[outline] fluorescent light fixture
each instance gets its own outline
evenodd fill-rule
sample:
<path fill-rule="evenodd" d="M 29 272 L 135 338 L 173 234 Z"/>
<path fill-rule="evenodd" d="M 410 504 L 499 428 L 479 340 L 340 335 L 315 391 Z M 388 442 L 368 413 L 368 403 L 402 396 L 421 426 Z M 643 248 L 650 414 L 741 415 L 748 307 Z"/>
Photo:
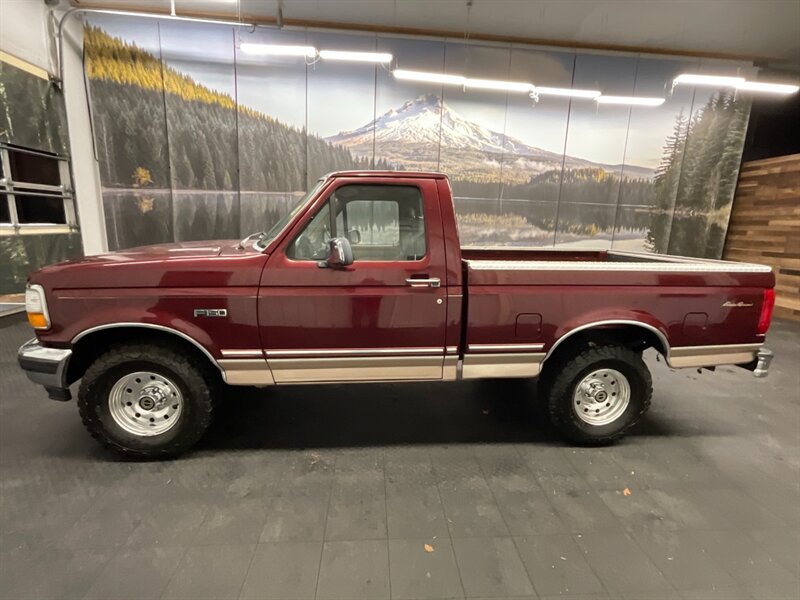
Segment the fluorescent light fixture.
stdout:
<path fill-rule="evenodd" d="M 673 81 L 673 85 L 685 84 L 689 85 L 702 86 L 729 87 L 735 87 L 745 82 L 745 78 L 733 76 L 723 76 L 685 73 L 676 77 Z"/>
<path fill-rule="evenodd" d="M 752 92 L 757 92 L 781 94 L 792 94 L 800 91 L 800 86 L 796 85 L 772 83 L 755 81 L 745 81 L 735 86 L 737 90 Z"/>
<path fill-rule="evenodd" d="M 534 86 L 533 92 L 539 95 L 547 95 L 571 97 L 584 98 L 596 98 L 600 96 L 602 92 L 595 90 L 588 90 L 565 88 L 558 88 Z"/>
<path fill-rule="evenodd" d="M 310 58 L 316 57 L 317 52 L 316 48 L 309 46 L 283 45 L 254 43 L 244 42 L 240 44 L 240 48 L 245 54 L 262 55 L 295 56 L 302 56 Z"/>
<path fill-rule="evenodd" d="M 698 86 L 731 87 L 743 91 L 783 94 L 791 94 L 800 91 L 800 86 L 789 84 L 784 84 L 754 81 L 749 81 L 742 77 L 734 76 L 723 76 L 685 73 L 680 75 L 673 80 L 673 85 L 686 84 Z"/>
<path fill-rule="evenodd" d="M 255 24 L 232 20 L 188 17 L 158 13 L 134 12 L 126 10 L 102 9 L 95 9 L 90 9 L 92 13 L 101 14 L 123 16 L 130 16 L 134 15 L 138 18 L 148 18 L 166 20 L 173 20 L 191 22 L 230 25 L 251 28 L 256 26 Z"/>
<path fill-rule="evenodd" d="M 601 104 L 612 104 L 627 105 L 648 106 L 653 107 L 662 105 L 665 101 L 665 98 L 647 97 L 610 96 L 601 95 L 595 98 L 595 101 Z"/>
<path fill-rule="evenodd" d="M 396 69 L 392 71 L 395 78 L 405 80 L 453 85 L 464 85 L 467 79 L 460 75 L 452 75 L 440 73 L 434 73 Z"/>
<path fill-rule="evenodd" d="M 516 82 L 497 80 L 471 79 L 461 75 L 413 71 L 398 69 L 391 71 L 397 79 L 451 85 L 458 85 L 473 88 L 506 91 L 513 91 L 528 92 L 533 88 L 532 84 L 525 82 Z"/>
<path fill-rule="evenodd" d="M 507 91 L 530 92 L 533 88 L 533 84 L 525 82 L 520 82 L 496 80 L 473 79 L 467 78 L 464 83 L 465 87 L 481 89 Z"/>
<path fill-rule="evenodd" d="M 387 63 L 391 62 L 393 58 L 392 54 L 388 53 L 362 52 L 354 51 L 320 50 L 319 55 L 322 59 L 329 60 L 349 61 L 375 63 Z"/>
<path fill-rule="evenodd" d="M 566 96 L 585 98 L 596 98 L 601 96 L 601 91 L 576 89 L 540 87 L 528 82 L 467 78 L 460 75 L 414 71 L 395 69 L 393 73 L 397 79 L 453 85 L 460 85 L 467 88 L 519 92 L 531 92 L 536 94 Z"/>

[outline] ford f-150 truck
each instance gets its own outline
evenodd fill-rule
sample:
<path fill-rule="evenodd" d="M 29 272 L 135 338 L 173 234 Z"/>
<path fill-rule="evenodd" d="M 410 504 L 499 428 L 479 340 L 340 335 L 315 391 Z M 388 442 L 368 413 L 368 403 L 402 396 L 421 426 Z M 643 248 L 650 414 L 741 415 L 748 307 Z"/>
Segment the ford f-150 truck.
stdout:
<path fill-rule="evenodd" d="M 768 266 L 614 251 L 461 248 L 451 188 L 446 177 L 439 173 L 358 171 L 325 175 L 295 208 L 269 230 L 241 240 L 163 244 L 68 261 L 31 273 L 26 293 L 27 316 L 37 336 L 19 349 L 18 361 L 32 381 L 43 384 L 52 399 L 70 400 L 69 385 L 81 379 L 77 402 L 83 422 L 93 436 L 109 448 L 135 458 L 176 455 L 192 446 L 208 428 L 221 385 L 265 386 L 310 383 L 394 381 L 449 381 L 484 378 L 538 378 L 554 426 L 572 443 L 601 444 L 619 439 L 648 409 L 653 388 L 641 353 L 652 347 L 674 368 L 710 368 L 724 364 L 743 365 L 759 376 L 766 375 L 772 354 L 763 346 L 774 303 L 774 275 Z"/>

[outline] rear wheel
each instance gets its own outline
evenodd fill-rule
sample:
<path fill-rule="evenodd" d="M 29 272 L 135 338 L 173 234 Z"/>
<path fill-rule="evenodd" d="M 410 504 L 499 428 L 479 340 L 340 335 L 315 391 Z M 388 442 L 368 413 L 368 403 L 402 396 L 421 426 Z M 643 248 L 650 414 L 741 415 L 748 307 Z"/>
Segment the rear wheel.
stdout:
<path fill-rule="evenodd" d="M 584 445 L 602 445 L 611 443 L 622 437 L 626 431 L 634 425 L 649 408 L 652 394 L 652 382 L 650 374 L 640 354 L 622 346 L 595 346 L 550 366 L 550 370 L 543 375 L 540 385 L 546 399 L 551 422 L 567 440 Z"/>
<path fill-rule="evenodd" d="M 127 344 L 117 346 L 100 356 L 87 370 L 82 380 L 78 397 L 78 404 L 83 423 L 92 436 L 113 451 L 132 458 L 154 458 L 175 456 L 187 450 L 201 438 L 211 422 L 213 410 L 214 373 L 196 364 L 176 347 L 144 344 Z"/>

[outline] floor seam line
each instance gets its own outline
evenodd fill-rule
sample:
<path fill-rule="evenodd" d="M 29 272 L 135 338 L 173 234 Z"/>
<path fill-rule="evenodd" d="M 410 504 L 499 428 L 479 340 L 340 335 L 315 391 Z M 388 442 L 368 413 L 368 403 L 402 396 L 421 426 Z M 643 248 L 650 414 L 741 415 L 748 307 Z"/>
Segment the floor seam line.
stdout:
<path fill-rule="evenodd" d="M 319 592 L 319 584 L 324 553 L 324 549 L 327 538 L 328 517 L 331 503 L 333 490 L 336 480 L 336 465 L 338 461 L 338 455 L 334 455 L 334 459 L 332 467 L 333 472 L 329 490 L 329 495 L 324 516 L 324 524 L 322 542 L 320 550 L 320 554 L 317 577 L 314 596 L 315 600 L 318 596 Z"/>
<path fill-rule="evenodd" d="M 386 543 L 387 553 L 387 571 L 389 594 L 390 599 L 394 596 L 392 595 L 391 576 L 391 553 L 389 539 L 388 497 L 387 488 L 386 463 L 386 454 L 385 449 L 381 451 L 382 465 L 382 470 L 384 487 L 384 507 Z"/>
<path fill-rule="evenodd" d="M 445 528 L 447 532 L 459 580 L 464 598 L 467 597 L 466 589 L 464 585 L 460 567 L 454 545 L 452 533 L 449 526 L 450 522 L 447 513 L 442 497 L 440 487 L 440 481 L 429 449 L 428 451 L 428 455 L 431 466 L 431 470 L 434 478 L 434 484 L 436 488 L 443 516 L 445 520 Z"/>

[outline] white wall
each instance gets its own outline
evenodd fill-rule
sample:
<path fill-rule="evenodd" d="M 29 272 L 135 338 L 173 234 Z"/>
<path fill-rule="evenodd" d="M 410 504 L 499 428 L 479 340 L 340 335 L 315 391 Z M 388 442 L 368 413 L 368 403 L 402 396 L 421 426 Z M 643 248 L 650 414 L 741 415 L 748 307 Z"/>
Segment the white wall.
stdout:
<path fill-rule="evenodd" d="M 65 28 L 64 51 L 65 68 L 64 73 L 64 90 L 69 131 L 73 173 L 79 219 L 85 254 L 97 254 L 107 250 L 107 242 L 98 164 L 94 155 L 91 123 L 84 79 L 83 60 L 83 23 L 73 15 Z"/>
<path fill-rule="evenodd" d="M 83 245 L 85 254 L 95 254 L 107 250 L 98 166 L 94 158 L 88 107 L 84 83 L 82 60 L 82 26 L 79 20 L 71 16 L 64 45 L 66 68 L 65 72 L 64 91 L 69 132 L 69 144 L 72 161 L 76 206 Z M 57 77 L 58 73 L 54 32 L 56 27 L 49 8 L 42 0 L 0 0 L 0 50 L 43 69 Z M 64 11 L 58 11 L 57 16 L 61 16 Z"/>
<path fill-rule="evenodd" d="M 0 0 L 0 49 L 45 70 L 52 73 L 55 65 L 54 57 L 50 53 L 51 46 L 48 42 L 47 23 L 47 8 L 42 0 Z"/>

